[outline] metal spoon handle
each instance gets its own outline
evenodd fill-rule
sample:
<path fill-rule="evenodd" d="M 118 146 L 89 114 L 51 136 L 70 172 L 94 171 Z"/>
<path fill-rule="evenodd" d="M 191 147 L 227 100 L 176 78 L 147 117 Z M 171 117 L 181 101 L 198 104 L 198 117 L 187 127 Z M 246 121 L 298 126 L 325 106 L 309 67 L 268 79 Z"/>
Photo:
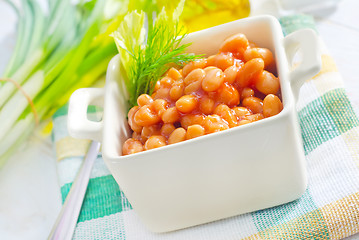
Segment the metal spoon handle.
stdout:
<path fill-rule="evenodd" d="M 48 240 L 71 240 L 74 232 L 81 209 L 84 198 L 87 188 L 92 168 L 96 158 L 99 152 L 100 146 L 100 142 L 92 141 L 88 151 L 74 182 L 73 183 L 69 192 L 63 205 L 60 213 L 56 221 L 48 238 Z"/>

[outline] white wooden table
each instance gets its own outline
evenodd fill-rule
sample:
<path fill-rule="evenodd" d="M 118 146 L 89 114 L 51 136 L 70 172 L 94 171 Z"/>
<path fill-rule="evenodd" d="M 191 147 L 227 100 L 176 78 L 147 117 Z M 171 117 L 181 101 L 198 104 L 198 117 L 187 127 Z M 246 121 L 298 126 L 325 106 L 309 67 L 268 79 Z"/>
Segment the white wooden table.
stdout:
<path fill-rule="evenodd" d="M 54 154 L 50 139 L 34 135 L 26 146 L 15 155 L 8 162 L 0 171 L 0 239 L 12 240 L 17 239 L 46 239 L 61 207 L 61 200 L 57 178 Z M 318 29 L 321 36 L 332 54 L 343 77 L 346 89 L 354 107 L 359 110 L 359 16 L 357 12 L 359 8 L 359 0 L 341 0 L 335 12 L 328 16 L 322 17 L 316 17 Z M 15 16 L 4 3 L 0 1 L 0 77 L 14 44 Z M 347 239 L 359 239 L 358 234 Z"/>

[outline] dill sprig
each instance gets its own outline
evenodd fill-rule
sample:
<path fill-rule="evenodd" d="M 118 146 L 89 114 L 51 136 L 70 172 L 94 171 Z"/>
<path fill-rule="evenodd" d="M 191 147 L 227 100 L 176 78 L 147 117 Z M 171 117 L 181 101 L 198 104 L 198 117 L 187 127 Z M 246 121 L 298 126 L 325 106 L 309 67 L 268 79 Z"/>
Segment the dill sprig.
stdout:
<path fill-rule="evenodd" d="M 143 93 L 152 94 L 156 81 L 173 65 L 181 65 L 199 58 L 199 55 L 184 53 L 189 44 L 181 45 L 181 42 L 185 36 L 183 27 L 179 23 L 179 16 L 182 11 L 184 1 L 181 1 L 179 5 L 170 17 L 163 8 L 154 21 L 148 16 L 148 21 L 147 32 L 144 27 L 144 21 L 145 13 L 134 11 L 128 14 L 119 28 L 113 35 L 121 56 L 121 61 L 126 72 L 125 84 L 127 88 L 129 96 L 129 107 L 137 105 L 137 97 Z"/>

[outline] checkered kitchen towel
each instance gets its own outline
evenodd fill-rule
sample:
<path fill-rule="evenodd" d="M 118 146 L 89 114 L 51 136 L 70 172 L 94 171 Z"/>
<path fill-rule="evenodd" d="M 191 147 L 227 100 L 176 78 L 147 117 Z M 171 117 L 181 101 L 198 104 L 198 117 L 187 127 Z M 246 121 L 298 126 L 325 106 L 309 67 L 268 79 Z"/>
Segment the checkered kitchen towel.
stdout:
<path fill-rule="evenodd" d="M 307 163 L 309 182 L 308 188 L 304 195 L 298 200 L 279 206 L 234 217 L 219 221 L 165 234 L 155 234 L 148 231 L 141 223 L 131 206 L 106 167 L 100 154 L 97 159 L 94 167 L 86 196 L 74 237 L 76 239 L 126 239 L 130 240 L 185 239 L 204 240 L 257 239 L 340 239 L 359 232 L 359 121 L 344 90 L 341 78 L 332 59 L 323 47 L 322 52 L 322 60 L 323 64 L 321 72 L 312 79 L 308 80 L 301 89 L 298 105 L 298 112 Z M 67 134 L 66 121 L 67 110 L 65 106 L 53 116 L 54 128 L 53 134 L 58 160 L 58 171 L 63 199 L 65 199 L 88 146 L 88 141 L 71 139 Z M 312 19 L 304 16 L 281 18 L 281 23 L 286 34 L 303 27 L 314 26 Z M 91 115 L 97 115 L 95 108 L 89 110 Z"/>

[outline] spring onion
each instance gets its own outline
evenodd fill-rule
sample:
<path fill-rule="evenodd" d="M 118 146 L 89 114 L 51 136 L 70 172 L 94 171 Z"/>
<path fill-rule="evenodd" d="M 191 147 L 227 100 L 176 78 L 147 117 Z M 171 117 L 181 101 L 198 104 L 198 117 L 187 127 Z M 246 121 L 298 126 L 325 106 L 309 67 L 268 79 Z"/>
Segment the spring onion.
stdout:
<path fill-rule="evenodd" d="M 76 88 L 89 86 L 105 74 L 108 62 L 116 53 L 116 46 L 108 35 L 112 30 L 117 28 L 127 10 L 128 2 L 119 0 L 113 0 L 101 1 L 97 0 L 83 1 L 73 5 L 70 0 L 47 0 L 48 9 L 43 9 L 36 0 L 21 0 L 21 8 L 17 7 L 7 0 L 14 8 L 18 16 L 17 39 L 13 54 L 0 81 L 0 167 L 11 154 L 32 132 L 35 126 L 36 118 L 41 121 L 51 115 L 57 108 L 65 103 L 70 95 Z"/>

